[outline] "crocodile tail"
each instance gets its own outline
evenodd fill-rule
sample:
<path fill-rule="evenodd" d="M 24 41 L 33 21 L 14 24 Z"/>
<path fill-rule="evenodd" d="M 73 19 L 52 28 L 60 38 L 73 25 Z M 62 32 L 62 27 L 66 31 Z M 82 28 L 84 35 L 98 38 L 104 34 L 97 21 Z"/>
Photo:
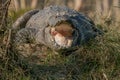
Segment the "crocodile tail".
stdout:
<path fill-rule="evenodd" d="M 18 30 L 25 27 L 25 26 L 27 22 L 32 16 L 38 12 L 40 11 L 38 9 L 34 9 L 34 10 L 29 11 L 24 14 L 24 15 L 20 17 L 13 23 L 12 28 L 14 30 Z"/>

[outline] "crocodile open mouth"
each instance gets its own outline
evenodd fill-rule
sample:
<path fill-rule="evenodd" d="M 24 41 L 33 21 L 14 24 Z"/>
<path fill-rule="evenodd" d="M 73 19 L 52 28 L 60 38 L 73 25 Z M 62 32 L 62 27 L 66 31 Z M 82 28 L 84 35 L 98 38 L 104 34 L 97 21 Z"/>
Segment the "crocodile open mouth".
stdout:
<path fill-rule="evenodd" d="M 73 40 L 72 36 L 71 38 L 62 36 L 61 37 L 58 35 L 56 35 L 55 39 L 54 37 L 55 44 L 60 46 L 62 48 L 67 48 L 71 47 Z"/>
<path fill-rule="evenodd" d="M 60 50 L 62 48 L 67 48 L 71 47 L 71 46 L 73 42 L 73 35 L 74 29 L 72 25 L 70 25 L 72 24 L 67 22 L 63 22 L 59 24 L 54 27 L 51 28 L 50 34 L 52 35 L 55 45 L 55 46 L 59 46 Z"/>

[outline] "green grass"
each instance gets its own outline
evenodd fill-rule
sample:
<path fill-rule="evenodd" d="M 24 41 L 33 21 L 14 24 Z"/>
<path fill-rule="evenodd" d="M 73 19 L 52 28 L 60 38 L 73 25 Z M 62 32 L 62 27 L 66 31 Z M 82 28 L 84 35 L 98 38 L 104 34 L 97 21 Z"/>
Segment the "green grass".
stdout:
<path fill-rule="evenodd" d="M 26 12 L 30 10 L 32 10 L 28 8 L 26 9 L 22 9 L 18 11 L 17 12 L 13 10 L 8 12 L 10 13 L 8 14 L 12 19 L 12 21 L 14 21 Z"/>
<path fill-rule="evenodd" d="M 19 57 L 19 55 L 15 55 L 11 50 L 11 49 L 6 50 L 5 45 L 1 43 L 0 48 L 0 54 L 3 54 L 3 56 L 0 56 L 0 80 L 120 80 L 120 39 L 120 35 L 119 26 L 115 26 L 113 25 L 107 26 L 104 24 L 99 24 L 99 27 L 100 25 L 102 29 L 106 31 L 103 36 L 98 37 L 97 36 L 95 40 L 91 40 L 89 43 L 82 46 L 76 51 L 72 54 L 68 56 L 57 55 L 53 54 L 51 50 L 49 50 L 47 51 L 48 55 L 44 58 L 40 64 L 30 63 L 29 59 L 24 60 Z"/>

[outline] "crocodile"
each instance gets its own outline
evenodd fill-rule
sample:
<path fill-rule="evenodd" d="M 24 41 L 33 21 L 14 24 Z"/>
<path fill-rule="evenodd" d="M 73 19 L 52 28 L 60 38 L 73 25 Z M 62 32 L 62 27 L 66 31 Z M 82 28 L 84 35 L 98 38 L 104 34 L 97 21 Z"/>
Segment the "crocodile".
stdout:
<path fill-rule="evenodd" d="M 15 24 L 14 22 L 12 29 L 14 33 L 15 30 L 15 34 L 13 38 L 13 43 L 16 48 L 19 46 L 20 49 L 21 47 L 21 45 L 27 44 L 29 44 L 29 46 L 32 46 L 32 50 L 33 51 L 30 50 L 24 46 L 22 46 L 22 49 L 28 50 L 28 53 L 26 52 L 21 53 L 24 55 L 33 55 L 33 53 L 31 53 L 37 50 L 33 50 L 34 47 L 35 49 L 37 44 L 38 45 L 40 45 L 39 48 L 36 48 L 39 50 L 39 49 L 45 51 L 47 47 L 48 48 L 49 48 L 55 51 L 64 50 L 69 50 L 75 47 L 80 46 L 87 42 L 91 39 L 93 38 L 93 39 L 97 36 L 103 33 L 102 32 L 102 31 L 96 27 L 96 26 L 92 20 L 90 18 L 83 14 L 67 7 L 65 6 L 50 6 L 40 10 L 32 10 L 28 12 L 27 12 L 22 16 L 16 20 Z M 62 43 L 58 42 L 57 41 L 58 37 L 54 38 L 51 34 L 52 28 L 53 30 L 58 27 L 55 27 L 60 25 L 61 24 L 67 24 L 72 26 L 71 28 L 72 32 L 71 33 L 72 37 L 71 44 L 67 45 L 65 43 L 63 47 Z M 65 33 L 65 27 L 62 27 L 62 29 Z M 45 49 L 44 49 L 41 47 L 46 47 Z M 65 41 L 65 39 L 62 40 Z M 66 29 L 67 31 L 67 28 Z M 21 52 L 21 49 L 20 50 Z M 28 45 L 27 46 L 28 47 Z"/>

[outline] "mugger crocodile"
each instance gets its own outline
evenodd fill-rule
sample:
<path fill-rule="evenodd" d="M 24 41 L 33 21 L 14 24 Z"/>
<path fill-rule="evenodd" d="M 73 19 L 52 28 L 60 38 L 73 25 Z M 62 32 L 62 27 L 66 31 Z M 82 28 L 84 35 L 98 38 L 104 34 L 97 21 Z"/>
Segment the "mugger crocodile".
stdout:
<path fill-rule="evenodd" d="M 34 55 L 36 54 L 39 55 L 39 52 L 47 50 L 46 49 L 46 47 L 51 49 L 55 51 L 72 49 L 73 48 L 81 45 L 84 43 L 88 42 L 91 38 L 95 38 L 97 35 L 102 34 L 102 31 L 101 31 L 97 28 L 92 20 L 84 15 L 76 11 L 64 6 L 49 6 L 51 7 L 47 7 L 42 10 L 32 10 L 28 12 L 27 12 L 22 16 L 16 20 L 16 21 L 13 25 L 13 32 L 15 32 L 13 39 L 13 44 L 16 49 L 23 55 L 25 56 Z"/>

